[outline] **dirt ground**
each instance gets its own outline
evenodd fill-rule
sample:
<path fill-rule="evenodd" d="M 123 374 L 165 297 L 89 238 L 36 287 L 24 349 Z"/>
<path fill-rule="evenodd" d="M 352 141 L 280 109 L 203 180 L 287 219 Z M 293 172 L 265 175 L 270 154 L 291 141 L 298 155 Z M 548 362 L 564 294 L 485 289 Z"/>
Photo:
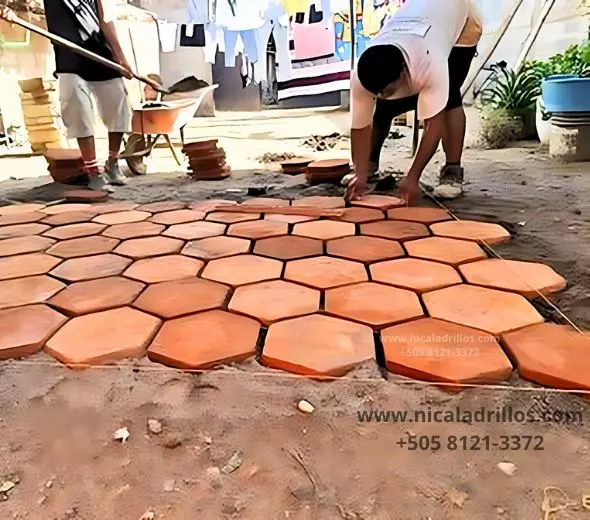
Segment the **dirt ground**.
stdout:
<path fill-rule="evenodd" d="M 566 394 L 552 393 L 513 381 L 516 387 L 478 388 L 451 395 L 436 388 L 383 375 L 376 364 L 362 367 L 343 379 L 328 383 L 299 379 L 265 369 L 254 362 L 201 375 L 182 373 L 146 362 L 74 372 L 59 366 L 42 354 L 28 360 L 0 364 L 0 500 L 0 518 L 42 520 L 83 519 L 178 519 L 427 520 L 542 519 L 543 489 L 553 485 L 568 495 L 549 490 L 551 506 L 565 506 L 547 519 L 590 519 L 590 512 L 582 507 L 582 496 L 590 494 L 590 436 L 587 425 L 588 400 Z M 590 329 L 590 165 L 555 165 L 531 142 L 505 150 L 487 151 L 473 148 L 476 125 L 472 124 L 465 157 L 468 183 L 465 198 L 448 205 L 461 217 L 501 222 L 515 235 L 511 243 L 497 250 L 506 258 L 544 261 L 568 279 L 569 288 L 553 300 L 579 327 Z M 312 134 L 346 133 L 347 114 L 324 110 L 221 115 L 214 119 L 199 120 L 188 137 L 219 136 L 235 174 L 232 181 L 195 183 L 180 174 L 167 150 L 158 150 L 149 176 L 134 179 L 114 197 L 141 202 L 176 199 L 190 201 L 209 197 L 243 199 L 252 187 L 271 195 L 291 197 L 339 191 L 333 187 L 307 187 L 302 178 L 281 175 L 276 164 L 262 164 L 258 159 L 266 153 L 289 153 L 319 157 L 347 157 L 348 140 L 337 140 L 335 148 L 318 153 L 302 144 Z M 458 422 L 432 423 L 360 422 L 358 412 L 370 410 L 437 411 L 508 409 L 525 413 L 539 403 L 551 410 L 581 412 L 583 420 L 575 424 L 498 422 L 472 425 Z M 59 197 L 60 187 L 45 184 L 42 158 L 0 160 L 0 200 L 52 200 Z M 543 450 L 507 450 L 468 442 L 453 449 L 449 436 L 489 437 L 489 443 L 511 436 L 543 436 Z M 385 169 L 404 170 L 408 163 L 410 129 L 401 129 L 404 138 L 389 141 L 383 155 Z M 398 446 L 397 441 L 410 435 L 422 436 L 425 442 L 439 435 L 442 446 L 436 451 Z M 317 409 L 307 416 L 295 408 L 299 399 L 308 399 Z M 113 431 L 126 426 L 131 436 L 124 444 L 112 439 Z M 501 461 L 517 465 L 511 477 L 496 467 Z M 151 419 L 161 422 L 162 433 L 150 433 L 146 422 Z M 539 306 L 546 317 L 559 321 L 559 316 L 546 305 Z M 434 162 L 425 177 L 428 182 L 441 164 Z"/>

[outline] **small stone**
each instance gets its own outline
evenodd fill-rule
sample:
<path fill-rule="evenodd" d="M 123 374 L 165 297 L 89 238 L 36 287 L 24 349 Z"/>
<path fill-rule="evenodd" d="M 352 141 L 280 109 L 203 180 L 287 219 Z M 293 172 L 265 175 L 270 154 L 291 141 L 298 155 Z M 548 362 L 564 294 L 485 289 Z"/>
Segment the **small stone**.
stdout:
<path fill-rule="evenodd" d="M 127 427 L 123 427 L 115 431 L 113 435 L 113 439 L 121 441 L 121 443 L 125 443 L 128 439 L 130 435 L 129 431 Z"/>
<path fill-rule="evenodd" d="M 462 508 L 465 502 L 468 498 L 468 495 L 455 489 L 451 489 L 451 490 L 447 495 L 447 497 L 452 504 L 458 508 Z"/>
<path fill-rule="evenodd" d="M 5 480 L 0 483 L 0 493 L 6 493 L 12 490 L 16 485 L 16 483 L 10 480 Z"/>
<path fill-rule="evenodd" d="M 233 454 L 226 464 L 220 471 L 224 474 L 229 474 L 234 472 L 242 466 L 243 460 L 243 454 L 238 451 Z"/>
<path fill-rule="evenodd" d="M 156 516 L 154 511 L 148 510 L 141 516 L 139 520 L 155 520 Z"/>
<path fill-rule="evenodd" d="M 557 223 L 558 223 L 562 221 L 562 219 L 558 217 L 554 217 L 553 221 Z"/>
<path fill-rule="evenodd" d="M 503 508 L 499 507 L 496 508 L 496 513 L 500 515 L 504 514 L 505 512 L 505 510 Z"/>
<path fill-rule="evenodd" d="M 162 445 L 166 448 L 171 449 L 175 449 L 179 447 L 184 443 L 185 439 L 181 434 L 173 432 L 165 436 L 163 440 Z"/>
<path fill-rule="evenodd" d="M 43 496 L 39 498 L 37 502 L 38 504 L 39 505 L 43 505 L 46 501 L 48 496 L 44 495 Z"/>
<path fill-rule="evenodd" d="M 522 180 L 521 183 L 521 185 L 527 185 L 527 181 L 526 180 Z"/>
<path fill-rule="evenodd" d="M 45 483 L 45 488 L 49 489 L 52 488 L 54 479 L 53 478 L 49 480 Z"/>
<path fill-rule="evenodd" d="M 167 492 L 173 492 L 175 489 L 176 484 L 174 480 L 168 480 L 170 481 L 166 481 L 164 485 L 164 491 Z"/>
<path fill-rule="evenodd" d="M 314 412 L 315 408 L 312 404 L 305 400 L 300 400 L 297 406 L 297 407 L 300 411 L 306 414 L 310 414 Z"/>
<path fill-rule="evenodd" d="M 497 464 L 498 469 L 499 469 L 505 474 L 508 476 L 513 476 L 517 470 L 517 466 L 515 464 L 507 462 L 501 462 Z"/>
<path fill-rule="evenodd" d="M 217 489 L 221 487 L 221 473 L 218 467 L 209 467 L 206 471 L 206 477 L 210 484 L 212 488 Z"/>
<path fill-rule="evenodd" d="M 163 430 L 162 424 L 160 421 L 153 419 L 149 419 L 147 422 L 149 432 L 155 435 L 159 435 Z"/>
<path fill-rule="evenodd" d="M 434 197 L 451 200 L 460 197 L 462 194 L 462 190 L 461 186 L 457 185 L 447 184 L 443 184 L 445 185 L 440 185 L 435 188 L 433 192 Z"/>

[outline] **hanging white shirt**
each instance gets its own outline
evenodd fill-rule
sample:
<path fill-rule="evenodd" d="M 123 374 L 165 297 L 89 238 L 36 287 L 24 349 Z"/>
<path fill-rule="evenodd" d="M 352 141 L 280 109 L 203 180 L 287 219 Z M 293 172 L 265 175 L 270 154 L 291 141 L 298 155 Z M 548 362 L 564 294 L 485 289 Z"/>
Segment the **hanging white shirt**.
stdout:
<path fill-rule="evenodd" d="M 215 22 L 218 27 L 231 31 L 242 31 L 258 29 L 264 25 L 265 21 L 264 16 L 268 8 L 268 0 L 217 0 L 217 6 L 215 16 Z M 233 11 L 230 2 L 236 6 Z"/>
<path fill-rule="evenodd" d="M 189 24 L 206 24 L 209 20 L 209 0 L 187 0 L 187 6 L 188 20 L 187 20 Z"/>

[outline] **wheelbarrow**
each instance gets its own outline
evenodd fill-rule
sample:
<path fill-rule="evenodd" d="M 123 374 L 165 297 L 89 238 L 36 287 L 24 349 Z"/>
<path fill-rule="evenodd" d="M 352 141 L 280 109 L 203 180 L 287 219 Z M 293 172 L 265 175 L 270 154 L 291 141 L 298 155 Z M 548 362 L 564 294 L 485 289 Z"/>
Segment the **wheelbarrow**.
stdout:
<path fill-rule="evenodd" d="M 168 145 L 176 162 L 180 167 L 182 163 L 172 143 L 170 135 L 179 132 L 182 144 L 184 145 L 184 129 L 194 117 L 206 95 L 216 89 L 219 85 L 212 85 L 190 92 L 189 96 L 182 99 L 165 100 L 146 103 L 141 107 L 133 110 L 132 127 L 133 135 L 128 139 L 124 150 L 121 155 L 122 159 L 143 158 L 149 156 L 160 139 L 164 138 Z"/>

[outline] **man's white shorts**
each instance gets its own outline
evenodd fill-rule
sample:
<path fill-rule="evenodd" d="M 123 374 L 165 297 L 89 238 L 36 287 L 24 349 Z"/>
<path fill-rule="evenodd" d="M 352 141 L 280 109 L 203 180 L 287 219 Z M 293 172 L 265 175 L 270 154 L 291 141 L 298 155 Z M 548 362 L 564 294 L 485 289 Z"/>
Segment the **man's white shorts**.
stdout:
<path fill-rule="evenodd" d="M 76 74 L 59 74 L 59 85 L 61 112 L 62 118 L 67 129 L 69 140 L 94 136 L 95 132 L 95 101 L 100 116 L 109 133 L 131 133 L 132 110 L 127 95 L 127 91 L 123 79 L 119 78 L 105 81 L 92 82 L 86 81 Z"/>

